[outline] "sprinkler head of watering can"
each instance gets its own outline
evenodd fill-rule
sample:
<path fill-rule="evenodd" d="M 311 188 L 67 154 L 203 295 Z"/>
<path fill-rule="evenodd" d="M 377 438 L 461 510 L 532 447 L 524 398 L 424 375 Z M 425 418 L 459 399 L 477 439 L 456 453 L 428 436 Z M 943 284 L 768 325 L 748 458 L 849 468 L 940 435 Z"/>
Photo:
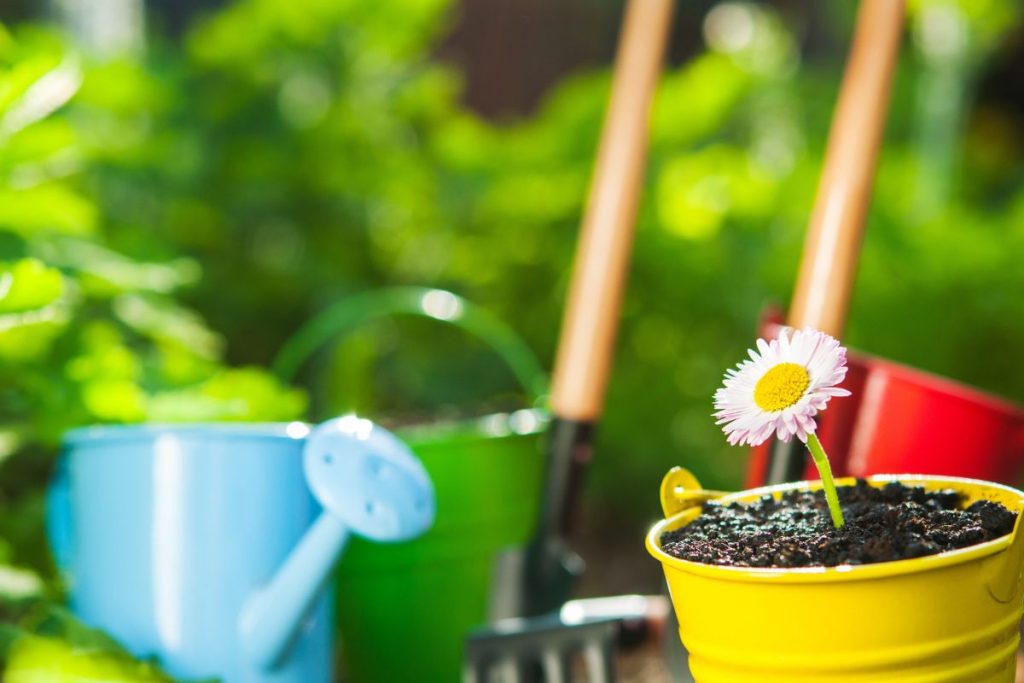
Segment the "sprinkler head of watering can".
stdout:
<path fill-rule="evenodd" d="M 429 478 L 421 463 L 399 439 L 368 420 L 350 415 L 328 421 L 316 427 L 310 435 L 304 451 L 304 467 L 307 481 L 315 497 L 327 511 L 341 519 L 352 532 L 375 541 L 398 541 L 410 539 L 426 531 L 433 522 L 435 510 L 434 492 Z M 338 448 L 339 440 L 346 444 L 344 448 Z"/>

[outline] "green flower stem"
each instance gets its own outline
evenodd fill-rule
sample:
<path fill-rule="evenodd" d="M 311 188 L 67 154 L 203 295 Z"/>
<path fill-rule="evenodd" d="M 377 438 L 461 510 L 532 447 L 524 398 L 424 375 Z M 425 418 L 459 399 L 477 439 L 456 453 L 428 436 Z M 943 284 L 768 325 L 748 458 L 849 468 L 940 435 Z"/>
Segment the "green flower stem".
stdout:
<path fill-rule="evenodd" d="M 827 455 L 815 433 L 809 433 L 807 444 L 813 460 L 821 478 L 830 514 L 835 528 L 839 528 L 844 525 L 844 521 L 838 498 L 837 492 Z"/>

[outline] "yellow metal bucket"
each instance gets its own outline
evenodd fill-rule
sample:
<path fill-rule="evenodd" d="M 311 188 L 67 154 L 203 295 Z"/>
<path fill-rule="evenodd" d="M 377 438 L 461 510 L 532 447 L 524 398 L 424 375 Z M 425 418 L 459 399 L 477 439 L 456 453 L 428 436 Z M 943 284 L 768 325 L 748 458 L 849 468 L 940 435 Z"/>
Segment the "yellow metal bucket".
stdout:
<path fill-rule="evenodd" d="M 817 489 L 820 482 L 801 482 L 725 494 L 703 491 L 691 473 L 676 467 L 662 481 L 661 499 L 666 518 L 653 527 L 645 540 L 649 553 L 662 563 L 694 678 L 700 683 L 852 683 L 888 681 L 903 683 L 963 682 L 967 683 L 1012 682 L 1024 600 L 1024 536 L 1019 515 L 1013 534 L 986 543 L 933 556 L 880 564 L 829 568 L 764 569 L 711 566 L 678 559 L 660 550 L 662 533 L 685 526 L 700 514 L 699 503 L 709 499 L 745 502 L 795 489 Z M 897 481 L 930 489 L 952 488 L 962 492 L 969 501 L 992 499 L 1020 512 L 1024 509 L 1024 493 L 1002 485 L 968 479 L 914 475 L 891 475 L 868 478 L 872 486 Z"/>

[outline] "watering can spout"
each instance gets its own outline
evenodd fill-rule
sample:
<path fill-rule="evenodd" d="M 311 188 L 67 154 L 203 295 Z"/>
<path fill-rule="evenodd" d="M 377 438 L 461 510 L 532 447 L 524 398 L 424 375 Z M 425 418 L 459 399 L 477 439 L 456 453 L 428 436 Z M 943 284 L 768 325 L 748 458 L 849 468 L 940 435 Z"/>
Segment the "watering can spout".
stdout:
<path fill-rule="evenodd" d="M 249 596 L 240 616 L 239 629 L 243 651 L 252 664 L 264 670 L 273 670 L 286 660 L 291 644 L 316 601 L 351 535 L 356 534 L 375 541 L 397 541 L 410 539 L 423 533 L 433 522 L 435 507 L 433 488 L 424 468 L 407 447 L 395 437 L 367 420 L 348 416 L 322 423 L 310 434 L 303 455 L 307 484 L 324 511 L 304 535 L 269 582 Z"/>
<path fill-rule="evenodd" d="M 350 532 L 338 518 L 324 512 L 306 533 L 270 582 L 250 596 L 241 614 L 240 629 L 244 651 L 251 662 L 263 670 L 271 670 L 281 663 L 302 623 L 316 602 L 333 567 L 345 546 Z"/>

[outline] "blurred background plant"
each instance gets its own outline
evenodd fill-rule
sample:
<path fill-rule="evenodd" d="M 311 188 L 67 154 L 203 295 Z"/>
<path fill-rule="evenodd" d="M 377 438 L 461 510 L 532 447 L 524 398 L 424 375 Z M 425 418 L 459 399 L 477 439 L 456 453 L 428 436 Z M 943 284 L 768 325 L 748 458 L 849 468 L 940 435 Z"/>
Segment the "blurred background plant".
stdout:
<path fill-rule="evenodd" d="M 196 281 L 200 272 L 197 262 L 181 255 L 155 263 L 113 249 L 89 171 L 116 154 L 94 133 L 101 123 L 87 119 L 94 83 L 104 78 L 54 33 L 27 27 L 13 33 L 0 33 L 0 268 L 0 370 L 4 377 L 0 398 L 0 501 L 0 561 L 49 573 L 42 533 L 43 486 L 62 432 L 73 426 L 101 422 L 294 419 L 305 411 L 305 395 L 282 385 L 257 368 L 228 368 L 222 361 L 224 339 L 207 328 L 198 314 L 175 301 L 177 290 Z M 82 108 L 64 106 L 75 97 Z M 118 137 L 112 130 L 105 140 Z"/>
<path fill-rule="evenodd" d="M 149 420 L 290 419 L 306 412 L 305 397 L 260 370 L 302 322 L 334 302 L 375 287 L 396 284 L 442 286 L 465 296 L 512 324 L 545 362 L 552 357 L 576 233 L 610 78 L 602 66 L 562 70 L 537 104 L 524 94 L 517 109 L 501 110 L 503 81 L 473 61 L 480 50 L 493 52 L 504 27 L 478 23 L 487 0 L 266 0 L 151 6 L 150 31 L 142 32 L 143 5 L 127 0 L 106 0 L 118 21 L 103 23 L 82 10 L 90 3 L 56 3 L 72 37 L 38 26 L 27 5 L 0 38 L 0 361 L 5 378 L 0 395 L 0 561 L 52 576 L 41 541 L 42 488 L 61 432 L 76 424 Z M 681 8 L 680 28 L 653 113 L 652 151 L 617 359 L 587 495 L 585 526 L 607 556 L 594 563 L 591 591 L 655 589 L 618 570 L 616 551 L 639 556 L 639 530 L 657 514 L 654 490 L 667 467 L 683 463 L 714 488 L 738 485 L 744 458 L 727 447 L 710 417 L 710 398 L 722 374 L 747 348 L 764 305 L 789 300 L 855 6 L 853 2 L 705 3 Z M 1013 352 L 1024 347 L 1024 155 L 1020 4 L 1011 0 L 916 0 L 900 66 L 847 339 L 852 345 L 1024 400 L 1024 378 Z M 512 375 L 480 345 L 420 319 L 370 323 L 320 354 L 302 374 L 314 418 L 352 409 L 387 423 L 472 415 L 525 403 Z M 559 3 L 603 26 L 579 31 L 602 45 L 597 63 L 610 56 L 620 2 Z M 575 22 L 519 37 L 528 50 L 573 43 Z"/>

